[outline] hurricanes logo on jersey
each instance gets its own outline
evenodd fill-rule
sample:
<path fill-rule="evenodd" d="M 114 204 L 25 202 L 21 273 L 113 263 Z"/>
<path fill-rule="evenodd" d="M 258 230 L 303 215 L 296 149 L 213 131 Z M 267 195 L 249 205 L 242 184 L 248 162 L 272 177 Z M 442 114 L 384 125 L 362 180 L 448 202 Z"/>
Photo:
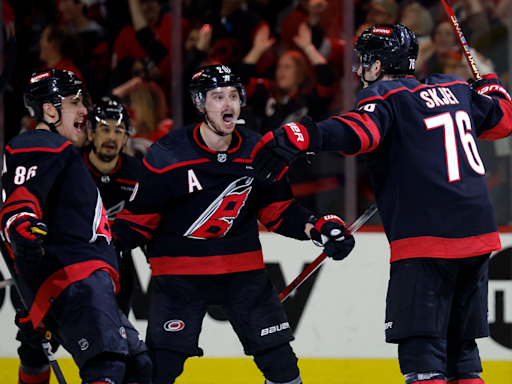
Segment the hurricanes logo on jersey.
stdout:
<path fill-rule="evenodd" d="M 229 231 L 232 226 L 234 221 L 238 216 L 247 199 L 252 188 L 253 178 L 245 176 L 230 184 L 210 205 L 200 216 L 185 233 L 184 236 L 192 238 L 203 239 L 209 239 L 222 237 Z"/>

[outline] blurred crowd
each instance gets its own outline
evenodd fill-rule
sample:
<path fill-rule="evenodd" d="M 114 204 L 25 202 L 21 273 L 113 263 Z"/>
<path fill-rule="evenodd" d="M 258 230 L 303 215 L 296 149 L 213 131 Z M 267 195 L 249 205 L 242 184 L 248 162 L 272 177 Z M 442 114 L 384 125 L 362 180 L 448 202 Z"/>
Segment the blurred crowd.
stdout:
<path fill-rule="evenodd" d="M 23 104 L 22 94 L 30 75 L 40 69 L 55 68 L 73 71 L 83 80 L 93 103 L 107 96 L 118 96 L 129 109 L 135 131 L 125 151 L 141 158 L 151 144 L 173 129 L 172 97 L 182 97 L 184 125 L 201 121 L 189 97 L 187 86 L 196 69 L 203 65 L 219 63 L 230 66 L 242 79 L 247 92 L 247 106 L 241 114 L 246 126 L 262 134 L 305 115 L 320 120 L 339 113 L 350 106 L 343 106 L 344 94 L 358 90 L 342 89 L 342 77 L 356 75 L 343 73 L 345 49 L 351 49 L 358 35 L 373 24 L 400 23 L 412 29 L 418 37 L 420 51 L 416 65 L 418 80 L 434 72 L 457 74 L 467 79 L 471 74 L 445 11 L 439 0 L 355 0 L 355 29 L 351 35 L 346 35 L 343 24 L 344 0 L 182 0 L 181 26 L 182 66 L 183 95 L 172 94 L 172 20 L 170 0 L 3 0 L 4 56 L 12 36 L 18 37 L 19 53 L 16 68 L 5 95 L 5 142 L 20 132 L 35 127 Z M 452 0 L 451 3 L 482 73 L 496 73 L 505 83 L 509 83 L 507 45 L 509 0 Z M 302 167 L 300 163 L 291 168 L 289 174 L 296 196 L 317 213 L 343 211 L 340 191 L 331 200 L 327 194 L 343 189 L 343 166 L 329 154 L 322 154 L 308 167 Z M 503 183 L 507 166 L 494 159 L 490 167 L 495 188 Z M 362 206 L 374 196 L 362 169 L 358 181 Z M 499 158 L 499 150 L 491 146 L 489 156 Z"/>

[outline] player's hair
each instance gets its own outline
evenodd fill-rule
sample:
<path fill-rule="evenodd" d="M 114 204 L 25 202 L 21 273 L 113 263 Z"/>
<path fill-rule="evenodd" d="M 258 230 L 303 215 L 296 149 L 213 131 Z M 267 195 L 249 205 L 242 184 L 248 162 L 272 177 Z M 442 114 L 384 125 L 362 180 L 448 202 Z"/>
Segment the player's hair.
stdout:
<path fill-rule="evenodd" d="M 95 131 L 97 123 L 107 119 L 111 119 L 115 120 L 119 123 L 125 123 L 127 133 L 130 134 L 132 133 L 132 126 L 128 112 L 124 107 L 122 103 L 116 97 L 101 100 L 95 104 L 89 114 L 87 124 L 89 131 Z"/>
<path fill-rule="evenodd" d="M 193 103 L 199 113 L 203 114 L 200 109 L 205 107 L 206 93 L 210 90 L 222 87 L 234 86 L 237 89 L 240 97 L 240 106 L 243 107 L 246 103 L 246 94 L 245 89 L 241 82 L 240 78 L 232 72 L 230 68 L 224 65 L 217 65 L 202 66 L 193 76 L 189 88 Z"/>
<path fill-rule="evenodd" d="M 82 81 L 72 72 L 64 70 L 54 69 L 49 69 L 33 74 L 24 93 L 24 103 L 30 114 L 35 119 L 36 123 L 43 122 L 51 127 L 49 123 L 44 120 L 43 104 L 47 103 L 51 103 L 58 109 L 60 118 L 60 108 L 62 104 L 62 99 L 73 94 L 77 97 L 84 94 L 84 89 Z"/>
<path fill-rule="evenodd" d="M 380 24 L 367 29 L 361 35 L 357 40 L 354 53 L 353 70 L 357 71 L 360 64 L 365 68 L 369 68 L 376 60 L 380 60 L 382 73 L 387 75 L 396 74 L 412 74 L 415 70 L 415 64 L 418 53 L 418 44 L 414 32 L 405 26 L 398 24 Z"/>

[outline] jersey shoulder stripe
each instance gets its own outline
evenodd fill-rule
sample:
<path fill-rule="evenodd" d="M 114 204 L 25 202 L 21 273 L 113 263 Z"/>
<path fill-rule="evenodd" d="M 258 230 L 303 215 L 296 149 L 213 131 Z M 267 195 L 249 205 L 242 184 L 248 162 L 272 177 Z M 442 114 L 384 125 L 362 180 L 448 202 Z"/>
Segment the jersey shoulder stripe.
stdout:
<path fill-rule="evenodd" d="M 6 150 L 11 154 L 19 153 L 36 152 L 35 151 L 56 153 L 61 152 L 66 148 L 72 144 L 71 142 L 59 134 L 45 130 L 40 129 L 36 130 L 25 132 L 12 139 L 6 147 Z"/>
<path fill-rule="evenodd" d="M 381 100 L 385 100 L 396 93 L 405 92 L 415 93 L 422 90 L 440 86 L 448 87 L 454 85 L 463 85 L 468 86 L 468 83 L 460 77 L 447 75 L 434 75 L 426 78 L 421 82 L 418 82 L 412 75 L 398 81 L 381 81 L 373 86 L 362 90 L 359 95 L 356 102 L 356 108 L 371 102 L 377 102 Z"/>

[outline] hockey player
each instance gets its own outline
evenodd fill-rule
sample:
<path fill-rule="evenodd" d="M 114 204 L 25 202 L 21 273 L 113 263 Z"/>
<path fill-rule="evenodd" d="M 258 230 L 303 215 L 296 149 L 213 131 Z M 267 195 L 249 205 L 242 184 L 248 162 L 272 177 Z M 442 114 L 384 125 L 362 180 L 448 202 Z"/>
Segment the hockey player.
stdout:
<path fill-rule="evenodd" d="M 470 85 L 460 77 L 445 75 L 432 75 L 419 83 L 412 75 L 418 51 L 418 46 L 414 33 L 403 25 L 377 25 L 366 30 L 357 40 L 353 67 L 361 78 L 364 88 L 357 96 L 356 109 L 343 115 L 316 123 L 305 121 L 279 128 L 263 137 L 253 154 L 253 163 L 259 178 L 279 179 L 283 169 L 296 157 L 321 151 L 339 151 L 345 155 L 364 154 L 367 160 L 379 210 L 391 248 L 391 274 L 388 290 L 385 328 L 387 342 L 397 343 L 400 366 L 407 384 L 418 383 L 482 384 L 480 373 L 482 369 L 475 339 L 488 336 L 487 311 L 488 262 L 490 253 L 502 249 L 487 188 L 484 165 L 479 155 L 476 138 L 493 140 L 512 134 L 512 107 L 510 97 L 497 77 L 488 75 Z"/>
<path fill-rule="evenodd" d="M 122 211 L 133 192 L 138 177 L 142 169 L 142 160 L 129 156 L 121 152 L 133 130 L 129 115 L 121 102 L 114 98 L 100 101 L 92 108 L 89 114 L 87 123 L 88 131 L 88 138 L 91 144 L 83 155 L 84 160 L 100 193 L 105 207 L 108 220 L 111 225 L 116 214 Z M 132 305 L 135 286 L 135 271 L 132 257 L 130 252 L 124 252 L 120 261 L 119 272 L 120 290 L 116 297 L 120 308 L 127 317 Z"/>
<path fill-rule="evenodd" d="M 31 323 L 33 329 L 47 327 L 56 339 L 70 352 L 78 366 L 83 383 L 151 383 L 151 363 L 145 346 L 137 332 L 118 308 L 114 291 L 119 288 L 117 260 L 111 239 L 110 228 L 101 199 L 88 170 L 72 142 L 76 141 L 87 114 L 83 101 L 83 84 L 72 72 L 50 69 L 33 75 L 24 95 L 25 104 L 37 124 L 35 130 L 18 135 L 6 146 L 2 180 L 4 202 L 0 215 L 3 235 L 17 272 L 20 292 L 30 316 L 18 322 L 25 324 Z M 20 348 L 21 366 L 20 381 L 33 382 L 44 377 L 34 374 L 30 367 L 31 355 L 26 358 Z"/>
<path fill-rule="evenodd" d="M 182 373 L 185 360 L 189 357 L 203 355 L 198 343 L 202 320 L 209 305 L 221 305 L 248 355 L 253 355 L 255 362 L 266 378 L 268 384 L 278 383 L 299 384 L 301 380 L 295 355 L 289 343 L 293 338 L 286 316 L 275 289 L 267 277 L 258 236 L 258 220 L 272 232 L 306 241 L 310 229 L 314 239 L 325 247 L 326 253 L 336 259 L 343 259 L 355 245 L 352 237 L 344 238 L 344 223 L 334 215 L 313 221 L 311 212 L 294 202 L 289 183 L 284 179 L 274 184 L 256 181 L 251 175 L 250 154 L 259 137 L 256 133 L 237 127 L 241 107 L 245 105 L 245 88 L 227 66 L 215 65 L 201 68 L 193 77 L 189 88 L 195 105 L 204 118 L 202 123 L 190 125 L 171 132 L 152 145 L 144 159 L 144 167 L 129 204 L 116 218 L 113 229 L 117 247 L 122 251 L 131 249 L 149 239 L 153 239 L 153 254 L 149 257 L 154 283 L 154 291 L 151 298 L 147 340 L 154 366 L 154 384 L 171 383 Z M 274 325 L 277 332 L 267 332 Z"/>

